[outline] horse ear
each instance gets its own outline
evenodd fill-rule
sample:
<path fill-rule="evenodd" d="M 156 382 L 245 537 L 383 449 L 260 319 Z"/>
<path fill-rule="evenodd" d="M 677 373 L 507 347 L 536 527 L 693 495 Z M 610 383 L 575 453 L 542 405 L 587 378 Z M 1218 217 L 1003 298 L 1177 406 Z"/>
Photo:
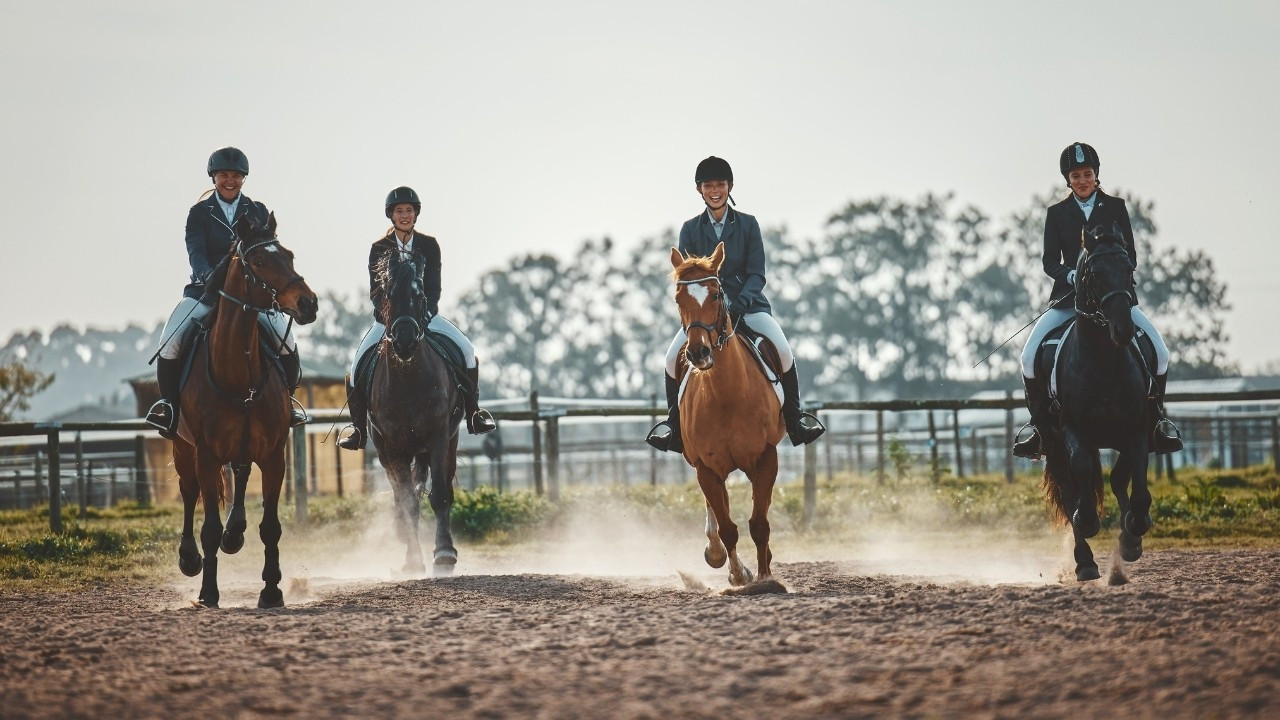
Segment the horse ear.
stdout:
<path fill-rule="evenodd" d="M 673 268 L 679 268 L 684 261 L 684 258 L 677 248 L 673 247 L 671 250 L 670 258 Z"/>
<path fill-rule="evenodd" d="M 268 218 L 268 222 L 266 227 L 267 233 L 272 238 L 276 237 L 277 222 L 273 211 L 270 211 Z"/>
<path fill-rule="evenodd" d="M 723 262 L 724 256 L 724 243 L 720 241 L 717 245 L 711 256 L 710 256 L 712 268 L 718 273 Z"/>
<path fill-rule="evenodd" d="M 252 231 L 254 226 L 254 224 L 249 216 L 245 216 L 235 223 L 234 231 L 238 239 L 246 239 Z"/>
<path fill-rule="evenodd" d="M 1124 234 L 1121 227 L 1117 221 L 1113 221 L 1112 234 L 1117 238 L 1123 240 Z"/>

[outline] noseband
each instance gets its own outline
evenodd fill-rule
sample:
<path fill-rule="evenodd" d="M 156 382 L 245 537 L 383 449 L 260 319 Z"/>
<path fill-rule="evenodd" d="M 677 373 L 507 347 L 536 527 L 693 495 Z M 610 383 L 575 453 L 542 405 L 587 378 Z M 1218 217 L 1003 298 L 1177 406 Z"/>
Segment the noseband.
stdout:
<path fill-rule="evenodd" d="M 400 325 L 407 323 L 412 326 L 414 333 L 414 342 L 418 342 L 424 337 L 426 323 L 423 318 L 418 317 L 413 314 L 407 313 L 396 316 L 386 331 L 386 337 L 392 337 Z M 408 259 L 413 271 L 412 278 L 409 282 L 409 293 L 411 298 L 424 301 L 420 304 L 426 305 L 421 286 L 420 274 L 416 263 Z M 395 293 L 389 287 L 388 292 L 388 297 L 394 297 Z"/>
<path fill-rule="evenodd" d="M 1077 314 L 1088 319 L 1098 325 L 1105 327 L 1110 324 L 1102 311 L 1102 305 L 1113 296 L 1122 295 L 1128 298 L 1131 305 L 1136 300 L 1131 288 L 1113 289 L 1099 296 L 1094 280 L 1096 273 L 1094 263 L 1101 258 L 1116 255 L 1122 256 L 1130 274 L 1130 282 L 1132 287 L 1134 269 L 1132 263 L 1123 247 L 1114 243 L 1109 243 L 1092 253 L 1083 249 L 1077 264 L 1076 280 L 1078 301 L 1083 300 L 1083 304 L 1077 303 Z M 1086 309 L 1092 305 L 1092 310 Z"/>
<path fill-rule="evenodd" d="M 716 283 L 716 290 L 710 295 L 710 299 L 719 302 L 719 309 L 717 313 L 716 326 L 700 322 L 691 322 L 683 328 L 687 338 L 690 329 L 697 328 L 705 330 L 715 338 L 713 345 L 718 352 L 732 335 L 732 331 L 725 331 L 728 324 L 723 292 L 719 277 L 713 275 L 702 278 L 676 281 L 676 285 L 698 285 L 712 282 Z"/>
<path fill-rule="evenodd" d="M 232 249 L 233 255 L 239 257 L 244 278 L 247 285 L 251 286 L 255 285 L 270 292 L 271 301 L 269 307 L 259 307 L 231 295 L 223 289 L 218 293 L 240 307 L 243 312 L 279 312 L 281 308 L 277 300 L 277 296 L 295 284 L 304 282 L 304 277 L 296 274 L 279 290 L 268 285 L 254 274 L 247 259 L 248 254 L 260 248 L 279 243 L 275 237 L 251 245 L 246 248 L 242 239 L 237 239 Z"/>

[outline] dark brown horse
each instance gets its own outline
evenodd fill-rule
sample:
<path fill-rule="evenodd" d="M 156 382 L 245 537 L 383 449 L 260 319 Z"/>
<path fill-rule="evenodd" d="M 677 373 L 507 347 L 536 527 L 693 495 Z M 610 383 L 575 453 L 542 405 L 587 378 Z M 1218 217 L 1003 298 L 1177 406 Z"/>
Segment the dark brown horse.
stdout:
<path fill-rule="evenodd" d="M 703 555 L 710 567 L 721 568 L 728 559 L 730 584 L 743 586 L 752 580 L 751 572 L 740 561 L 736 551 L 739 530 L 730 518 L 726 478 L 733 470 L 742 470 L 751 481 L 753 505 L 749 521 L 750 535 L 756 547 L 759 579 L 771 578 L 770 524 L 767 517 L 778 468 L 776 443 L 786 434 L 779 397 L 744 343 L 733 332 L 718 276 L 725 248 L 720 243 L 709 257 L 684 257 L 673 247 L 671 254 L 680 319 L 688 338 L 684 356 L 690 366 L 679 403 L 685 460 L 695 469 L 707 506 L 706 533 L 709 541 Z"/>
<path fill-rule="evenodd" d="M 421 282 L 422 272 L 413 259 L 391 251 L 379 276 L 385 288 L 383 317 L 390 320 L 386 335 L 377 348 L 379 355 L 369 396 L 369 430 L 381 464 L 386 470 L 393 491 L 398 535 L 406 542 L 405 573 L 418 574 L 426 571 L 418 537 L 421 493 L 429 487 L 429 500 L 435 516 L 434 567 L 438 573 L 450 573 L 457 561 L 457 549 L 453 546 L 450 523 L 461 411 L 459 386 L 443 357 L 431 345 L 426 336 L 428 305 Z"/>
<path fill-rule="evenodd" d="M 257 463 L 262 475 L 263 515 L 259 534 L 265 546 L 264 587 L 259 596 L 258 607 L 283 607 L 278 543 L 282 532 L 277 510 L 285 469 L 285 450 L 290 428 L 290 399 L 285 380 L 259 345 L 259 312 L 283 312 L 302 325 L 316 320 L 317 298 L 294 268 L 293 255 L 276 240 L 276 221 L 272 213 L 266 227 L 257 227 L 246 218 L 235 225 L 237 238 L 228 257 L 226 281 L 214 312 L 207 316 L 214 322 L 202 347 L 197 348 L 188 380 L 181 394 L 179 438 L 173 441 L 173 455 L 184 504 L 184 521 L 179 551 L 179 568 L 189 577 L 204 571 L 198 603 L 209 608 L 218 606 L 217 551 L 235 553 L 242 547 L 247 526 L 244 498 L 251 463 Z M 234 496 L 225 528 L 219 518 L 219 505 L 224 499 L 223 465 L 233 464 Z M 202 497 L 205 511 L 201 535 L 203 563 L 193 535 L 193 519 L 196 501 Z"/>

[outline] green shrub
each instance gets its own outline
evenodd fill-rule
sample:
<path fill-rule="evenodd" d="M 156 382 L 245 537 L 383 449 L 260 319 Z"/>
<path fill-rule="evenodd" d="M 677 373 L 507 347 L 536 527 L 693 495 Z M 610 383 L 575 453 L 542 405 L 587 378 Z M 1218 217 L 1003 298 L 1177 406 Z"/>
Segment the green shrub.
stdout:
<path fill-rule="evenodd" d="M 514 531 L 537 524 L 549 516 L 553 509 L 549 501 L 526 491 L 501 493 L 489 486 L 481 486 L 474 491 L 458 490 L 455 495 L 450 518 L 453 531 L 463 538 L 478 540 L 508 535 Z M 432 510 L 424 502 L 423 512 L 429 516 Z"/>

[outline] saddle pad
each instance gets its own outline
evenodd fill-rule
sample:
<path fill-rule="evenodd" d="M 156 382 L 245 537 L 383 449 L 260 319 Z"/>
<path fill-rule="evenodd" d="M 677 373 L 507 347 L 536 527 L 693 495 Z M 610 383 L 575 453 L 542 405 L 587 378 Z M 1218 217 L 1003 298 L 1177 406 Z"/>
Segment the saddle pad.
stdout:
<path fill-rule="evenodd" d="M 1147 375 L 1148 393 L 1153 389 L 1155 370 L 1155 349 L 1153 340 L 1140 328 L 1136 328 L 1134 336 L 1131 340 L 1131 346 L 1136 353 Z M 1059 327 L 1066 327 L 1059 337 L 1054 337 L 1057 333 L 1056 328 L 1044 342 L 1041 347 L 1043 351 L 1050 346 L 1056 345 L 1053 351 L 1052 362 L 1049 369 L 1049 398 L 1056 398 L 1058 394 L 1058 361 L 1063 346 L 1068 336 L 1075 326 L 1075 319 Z"/>

